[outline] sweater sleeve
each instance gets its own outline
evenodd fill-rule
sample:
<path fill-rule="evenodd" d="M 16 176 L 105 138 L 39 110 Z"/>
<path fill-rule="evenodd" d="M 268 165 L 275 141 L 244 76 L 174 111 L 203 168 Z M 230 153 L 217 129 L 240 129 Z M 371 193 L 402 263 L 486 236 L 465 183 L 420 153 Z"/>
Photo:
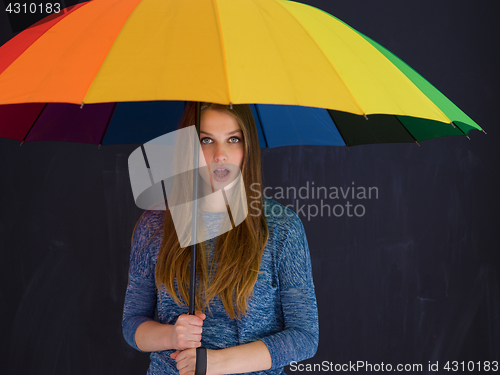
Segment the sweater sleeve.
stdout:
<path fill-rule="evenodd" d="M 148 211 L 138 223 L 134 232 L 130 258 L 129 275 L 123 311 L 122 326 L 123 335 L 127 343 L 136 349 L 141 351 L 137 346 L 135 340 L 135 333 L 140 324 L 149 320 L 154 320 L 156 305 L 156 289 L 154 277 L 153 247 L 154 241 L 152 240 L 153 234 L 148 221 Z"/>
<path fill-rule="evenodd" d="M 266 344 L 272 359 L 272 370 L 289 365 L 293 361 L 297 362 L 312 357 L 316 352 L 319 339 L 319 331 L 317 305 L 312 276 L 312 271 L 309 250 L 303 226 L 300 220 L 297 216 L 286 238 L 279 264 L 279 282 L 281 302 L 284 321 L 284 330 L 273 335 L 260 339 Z"/>

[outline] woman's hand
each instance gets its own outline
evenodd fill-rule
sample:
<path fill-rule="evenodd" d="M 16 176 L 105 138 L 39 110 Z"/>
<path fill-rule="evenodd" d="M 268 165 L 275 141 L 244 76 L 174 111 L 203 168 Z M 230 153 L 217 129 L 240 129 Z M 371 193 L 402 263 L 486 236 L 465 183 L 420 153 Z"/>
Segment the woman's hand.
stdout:
<path fill-rule="evenodd" d="M 173 328 L 170 339 L 174 349 L 181 350 L 200 347 L 201 345 L 201 340 L 203 320 L 206 318 L 206 315 L 199 311 L 195 311 L 195 315 L 184 314 L 179 316 Z"/>
<path fill-rule="evenodd" d="M 180 375 L 192 375 L 195 373 L 196 363 L 196 349 L 187 349 L 179 352 L 179 350 L 171 354 L 171 357 L 176 360 L 177 364 L 177 368 Z M 217 368 L 217 351 L 215 350 L 206 349 L 207 355 L 207 368 L 206 375 L 218 375 Z"/>

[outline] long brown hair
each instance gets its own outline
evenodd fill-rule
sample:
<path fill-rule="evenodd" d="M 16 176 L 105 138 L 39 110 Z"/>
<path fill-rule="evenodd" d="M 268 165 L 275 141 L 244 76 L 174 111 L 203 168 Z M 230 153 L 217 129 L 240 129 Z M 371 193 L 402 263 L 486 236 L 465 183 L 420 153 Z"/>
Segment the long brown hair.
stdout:
<path fill-rule="evenodd" d="M 201 111 L 209 109 L 228 113 L 236 119 L 243 133 L 244 153 L 241 170 L 243 182 L 246 192 L 246 203 L 249 214 L 243 222 L 228 232 L 220 235 L 217 240 L 210 269 L 207 260 L 206 243 L 200 242 L 197 246 L 198 261 L 196 266 L 198 283 L 196 298 L 196 308 L 200 310 L 210 307 L 209 303 L 216 295 L 220 298 L 226 311 L 232 319 L 247 313 L 248 300 L 251 295 L 258 276 L 261 258 L 268 238 L 268 229 L 263 212 L 262 194 L 257 198 L 249 198 L 250 185 L 255 192 L 255 186 L 261 187 L 261 170 L 259 142 L 255 122 L 250 107 L 246 105 L 233 105 L 232 108 L 220 104 L 202 103 Z M 155 281 L 158 288 L 164 288 L 179 305 L 187 305 L 190 283 L 189 279 L 190 247 L 180 247 L 170 212 L 167 208 L 164 217 L 164 233 L 160 248 L 156 269 Z M 195 124 L 195 103 L 191 102 L 187 105 L 179 128 L 184 128 Z"/>

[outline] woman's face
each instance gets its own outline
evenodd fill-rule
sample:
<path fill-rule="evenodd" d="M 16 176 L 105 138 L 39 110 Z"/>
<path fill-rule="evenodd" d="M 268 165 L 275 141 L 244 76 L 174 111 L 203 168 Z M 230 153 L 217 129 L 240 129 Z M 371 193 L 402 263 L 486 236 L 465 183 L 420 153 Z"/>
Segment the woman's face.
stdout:
<path fill-rule="evenodd" d="M 200 122 L 200 141 L 205 159 L 210 171 L 210 178 L 215 191 L 228 184 L 234 180 L 239 173 L 237 167 L 241 170 L 244 154 L 244 143 L 243 134 L 237 120 L 230 114 L 212 109 L 208 109 L 202 112 Z"/>

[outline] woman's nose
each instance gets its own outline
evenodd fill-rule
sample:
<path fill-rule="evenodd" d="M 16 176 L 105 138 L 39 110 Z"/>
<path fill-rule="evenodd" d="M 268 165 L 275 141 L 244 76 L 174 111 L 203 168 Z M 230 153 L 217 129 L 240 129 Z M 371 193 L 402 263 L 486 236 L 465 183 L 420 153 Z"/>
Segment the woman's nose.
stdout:
<path fill-rule="evenodd" d="M 215 147 L 213 158 L 215 162 L 219 163 L 227 161 L 228 156 L 227 151 L 224 146 L 225 145 L 219 145 Z"/>

